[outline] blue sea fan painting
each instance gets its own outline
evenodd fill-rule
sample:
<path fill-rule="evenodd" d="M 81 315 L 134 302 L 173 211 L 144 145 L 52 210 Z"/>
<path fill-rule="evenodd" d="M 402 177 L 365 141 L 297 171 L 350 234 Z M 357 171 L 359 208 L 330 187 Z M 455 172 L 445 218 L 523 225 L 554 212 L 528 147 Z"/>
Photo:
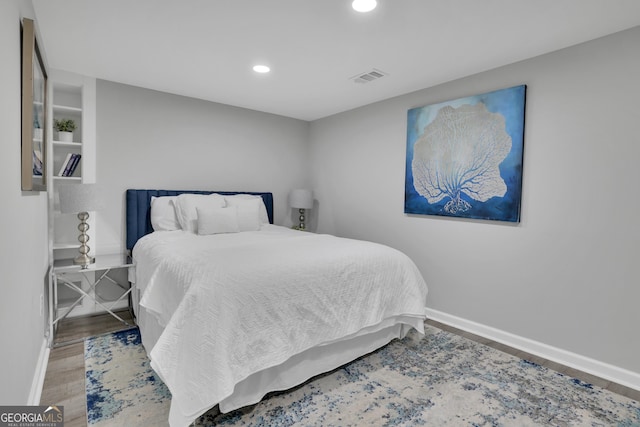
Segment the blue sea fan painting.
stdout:
<path fill-rule="evenodd" d="M 520 220 L 525 101 L 526 86 L 522 85 L 492 92 L 412 109 L 408 111 L 405 193 L 405 213 L 412 214 L 434 215 L 515 222 Z"/>

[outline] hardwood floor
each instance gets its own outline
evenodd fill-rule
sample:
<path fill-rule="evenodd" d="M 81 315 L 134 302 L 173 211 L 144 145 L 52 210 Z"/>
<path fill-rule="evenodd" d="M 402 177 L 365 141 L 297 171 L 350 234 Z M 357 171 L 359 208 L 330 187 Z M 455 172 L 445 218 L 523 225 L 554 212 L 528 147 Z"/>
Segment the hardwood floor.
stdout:
<path fill-rule="evenodd" d="M 85 373 L 84 368 L 84 345 L 82 341 L 52 349 L 50 355 L 40 405 L 64 405 L 66 427 L 86 427 Z M 464 337 L 538 364 L 640 402 L 640 392 L 600 378 L 515 349 L 510 347 L 432 320 L 426 320 L 429 324 Z M 128 327 L 107 314 L 90 317 L 67 319 L 59 326 L 56 342 L 75 340 L 80 340 L 86 337 L 124 329 Z M 131 324 L 133 322 L 128 311 L 122 311 L 117 313 Z"/>
<path fill-rule="evenodd" d="M 45 405 L 64 405 L 65 421 L 65 427 L 87 427 L 86 414 L 84 355 L 84 347 L 83 338 L 130 328 L 108 314 L 101 314 L 96 316 L 65 319 L 60 323 L 56 337 L 55 345 L 65 342 L 74 342 L 60 347 L 54 347 L 50 353 L 40 404 Z M 131 315 L 128 310 L 115 312 L 130 324 L 134 323 Z"/>

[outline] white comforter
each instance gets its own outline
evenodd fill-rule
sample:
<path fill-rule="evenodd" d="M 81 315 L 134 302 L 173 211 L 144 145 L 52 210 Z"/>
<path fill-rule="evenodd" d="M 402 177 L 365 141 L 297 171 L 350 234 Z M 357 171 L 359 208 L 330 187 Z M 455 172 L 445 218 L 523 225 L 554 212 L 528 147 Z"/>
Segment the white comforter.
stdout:
<path fill-rule="evenodd" d="M 136 282 L 142 293 L 140 305 L 153 314 L 165 329 L 150 351 L 151 364 L 172 392 L 170 424 L 178 425 L 195 418 L 230 395 L 237 383 L 254 373 L 279 364 L 310 348 L 338 341 L 397 316 L 424 319 L 427 288 L 419 271 L 407 256 L 387 246 L 361 241 L 296 231 L 266 224 L 261 231 L 202 236 L 180 231 L 152 233 L 139 240 L 133 251 L 136 267 Z"/>

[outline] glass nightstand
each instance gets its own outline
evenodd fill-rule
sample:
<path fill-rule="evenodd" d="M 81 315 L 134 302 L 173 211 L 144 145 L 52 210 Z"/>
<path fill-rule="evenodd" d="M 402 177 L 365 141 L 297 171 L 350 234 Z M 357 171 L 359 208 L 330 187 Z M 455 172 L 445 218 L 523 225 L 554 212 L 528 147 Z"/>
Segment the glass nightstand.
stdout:
<path fill-rule="evenodd" d="M 129 284 L 123 285 L 112 278 L 107 274 L 113 270 L 134 268 L 134 264 L 130 256 L 125 254 L 96 255 L 95 262 L 84 268 L 74 264 L 73 259 L 67 259 L 55 260 L 53 265 L 49 291 L 49 345 L 54 346 L 55 340 L 55 334 L 60 321 L 64 319 L 80 304 L 87 299 L 91 300 L 100 308 L 127 326 L 135 326 L 125 320 L 113 311 L 114 307 L 126 299 L 128 308 L 131 312 L 130 294 L 134 288 Z M 116 299 L 105 304 L 97 298 L 96 288 L 105 280 L 120 287 L 124 292 Z M 59 314 L 59 307 L 58 288 L 59 284 L 77 293 L 77 298 L 67 306 L 63 314 Z M 81 282 L 74 282 L 73 277 L 82 277 L 87 285 L 83 286 Z M 57 346 L 71 343 L 72 341 L 55 344 Z"/>

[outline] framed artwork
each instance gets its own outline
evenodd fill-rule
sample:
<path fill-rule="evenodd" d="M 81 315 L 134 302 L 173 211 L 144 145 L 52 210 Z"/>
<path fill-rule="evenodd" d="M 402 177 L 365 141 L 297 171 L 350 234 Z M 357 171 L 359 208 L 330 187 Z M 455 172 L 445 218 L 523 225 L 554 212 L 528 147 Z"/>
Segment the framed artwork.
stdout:
<path fill-rule="evenodd" d="M 47 75 L 36 38 L 33 20 L 24 18 L 22 25 L 22 77 L 21 81 L 22 89 L 22 114 L 21 186 L 23 191 L 46 191 L 46 114 Z"/>
<path fill-rule="evenodd" d="M 519 222 L 521 201 L 525 100 L 526 86 L 522 85 L 492 92 L 412 109 L 408 113 L 405 189 L 405 213 L 515 222 Z"/>

